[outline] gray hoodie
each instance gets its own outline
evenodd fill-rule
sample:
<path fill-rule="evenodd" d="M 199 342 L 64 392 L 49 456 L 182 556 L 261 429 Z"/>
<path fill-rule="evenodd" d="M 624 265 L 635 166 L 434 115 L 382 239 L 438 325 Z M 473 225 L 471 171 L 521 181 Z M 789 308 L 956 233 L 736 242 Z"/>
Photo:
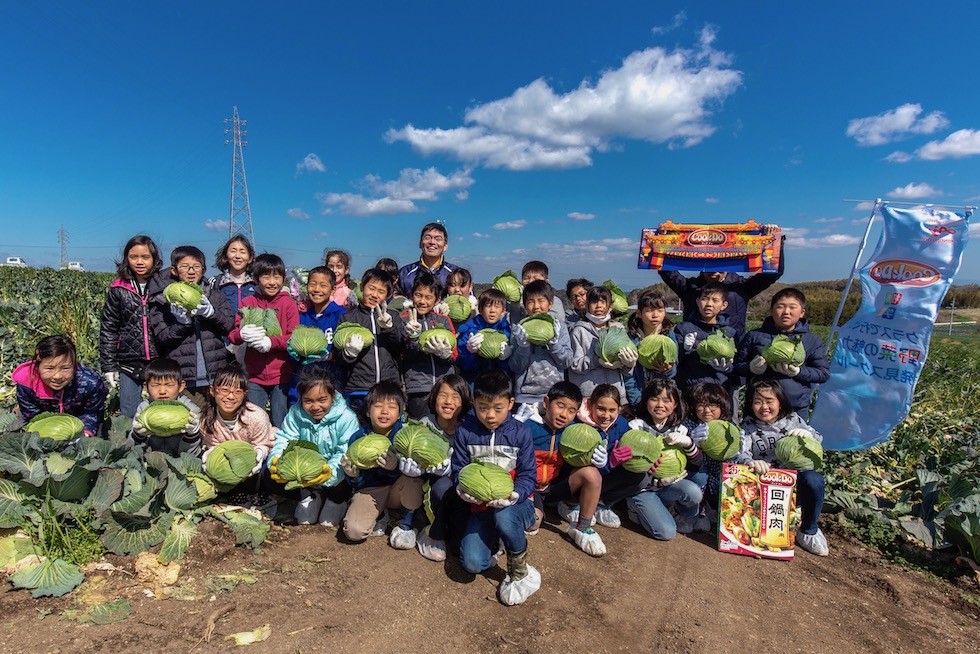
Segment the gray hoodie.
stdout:
<path fill-rule="evenodd" d="M 570 330 L 570 342 L 572 353 L 572 360 L 568 375 L 569 381 L 578 385 L 584 397 L 589 397 L 596 386 L 604 383 L 613 385 L 619 390 L 623 404 L 627 402 L 627 398 L 623 374 L 629 374 L 631 369 L 609 369 L 602 366 L 596 350 L 599 332 L 598 328 L 588 319 L 583 319 L 572 324 Z M 606 329 L 625 329 L 620 323 L 610 322 Z"/>

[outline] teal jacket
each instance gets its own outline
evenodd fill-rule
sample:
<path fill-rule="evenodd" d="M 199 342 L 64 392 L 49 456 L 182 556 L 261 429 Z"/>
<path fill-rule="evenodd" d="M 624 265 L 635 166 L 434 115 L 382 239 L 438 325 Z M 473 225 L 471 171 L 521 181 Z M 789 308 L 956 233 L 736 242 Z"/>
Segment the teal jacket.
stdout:
<path fill-rule="evenodd" d="M 301 440 L 316 444 L 322 456 L 326 458 L 333 474 L 322 486 L 335 486 L 345 479 L 345 474 L 340 465 L 340 458 L 346 453 L 351 436 L 360 429 L 356 416 L 348 407 L 341 393 L 336 393 L 333 404 L 325 417 L 316 423 L 303 409 L 300 402 L 292 406 L 284 419 L 282 427 L 275 433 L 275 441 L 268 457 L 268 464 L 275 457 L 279 457 L 290 441 Z"/>

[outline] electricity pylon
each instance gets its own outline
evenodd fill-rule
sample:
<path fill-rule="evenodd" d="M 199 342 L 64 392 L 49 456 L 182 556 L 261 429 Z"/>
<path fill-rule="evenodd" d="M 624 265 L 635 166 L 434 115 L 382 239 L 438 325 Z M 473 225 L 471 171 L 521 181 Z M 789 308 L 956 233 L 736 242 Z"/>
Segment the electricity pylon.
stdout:
<path fill-rule="evenodd" d="M 233 159 L 229 224 L 229 238 L 239 234 L 245 235 L 254 246 L 255 242 L 251 217 L 243 154 L 243 148 L 248 145 L 244 138 L 248 132 L 243 129 L 248 121 L 240 120 L 236 105 L 231 119 L 225 119 L 224 123 L 231 123 L 232 127 L 225 130 L 225 134 L 232 134 L 232 138 L 224 140 L 225 144 L 233 143 Z"/>

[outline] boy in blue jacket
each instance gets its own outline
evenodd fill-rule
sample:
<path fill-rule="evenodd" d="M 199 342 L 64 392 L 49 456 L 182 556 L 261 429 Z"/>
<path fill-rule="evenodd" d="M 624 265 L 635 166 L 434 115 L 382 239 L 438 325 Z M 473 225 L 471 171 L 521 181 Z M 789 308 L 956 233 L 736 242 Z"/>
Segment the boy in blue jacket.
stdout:
<path fill-rule="evenodd" d="M 781 290 L 772 296 L 770 315 L 759 329 L 748 332 L 738 347 L 735 370 L 737 374 L 746 376 L 749 383 L 756 379 L 776 379 L 782 387 L 794 411 L 806 420 L 809 414 L 812 385 L 826 382 L 830 375 L 826 350 L 820 337 L 809 331 L 806 315 L 806 296 L 797 289 L 790 287 Z M 799 366 L 788 363 L 767 364 L 761 353 L 778 335 L 800 339 L 806 353 L 805 361 Z"/>
<path fill-rule="evenodd" d="M 511 336 L 511 327 L 507 317 L 507 297 L 499 290 L 491 288 L 481 292 L 478 301 L 478 314 L 460 326 L 457 336 L 458 363 L 462 375 L 471 384 L 481 370 L 502 369 L 509 372 L 507 360 L 512 352 L 509 340 Z M 485 335 L 477 333 L 484 329 L 493 329 L 504 334 L 508 339 L 501 344 L 499 355 L 492 358 L 485 358 L 478 355 Z"/>
<path fill-rule="evenodd" d="M 704 286 L 696 301 L 698 310 L 675 328 L 675 334 L 679 349 L 679 359 L 677 365 L 676 381 L 681 390 L 686 390 L 701 382 L 716 382 L 725 386 L 733 369 L 734 358 L 720 357 L 702 364 L 697 349 L 698 344 L 718 329 L 728 337 L 735 338 L 736 330 L 727 324 L 728 316 L 724 313 L 728 306 L 726 298 L 727 291 L 721 283 L 711 282 Z"/>
<path fill-rule="evenodd" d="M 288 402 L 290 406 L 299 400 L 296 388 L 301 370 L 308 365 L 316 365 L 325 369 L 334 381 L 337 389 L 343 392 L 344 386 L 344 377 L 339 368 L 333 363 L 332 342 L 333 333 L 347 309 L 330 300 L 335 284 L 334 274 L 323 265 L 311 269 L 308 274 L 306 291 L 307 300 L 299 305 L 299 324 L 303 326 L 315 327 L 323 331 L 327 341 L 327 348 L 322 352 L 302 357 L 293 350 L 291 346 L 287 346 L 287 351 L 294 362 L 288 394 Z"/>
<path fill-rule="evenodd" d="M 497 543 L 502 539 L 507 558 L 508 573 L 498 589 L 498 598 L 506 605 L 519 605 L 540 588 L 541 580 L 539 572 L 527 563 L 527 538 L 525 532 L 536 522 L 532 498 L 536 481 L 536 468 L 533 439 L 527 426 L 517 421 L 510 412 L 514 404 L 511 380 L 503 370 L 495 369 L 479 373 L 474 384 L 474 414 L 458 427 L 453 438 L 453 453 L 450 473 L 458 496 L 469 505 L 469 512 L 457 512 L 457 528 L 462 534 L 460 553 L 462 567 L 474 575 L 494 566 Z M 484 503 L 464 492 L 457 483 L 460 470 L 474 459 L 499 465 L 514 477 L 514 490 L 509 497 Z"/>

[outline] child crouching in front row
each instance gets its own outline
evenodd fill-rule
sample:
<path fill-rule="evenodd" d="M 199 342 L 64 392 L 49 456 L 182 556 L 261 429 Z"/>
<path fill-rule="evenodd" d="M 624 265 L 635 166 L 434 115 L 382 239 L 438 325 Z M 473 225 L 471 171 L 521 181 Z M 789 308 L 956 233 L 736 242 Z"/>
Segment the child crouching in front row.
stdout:
<path fill-rule="evenodd" d="M 145 444 L 151 451 L 160 451 L 173 457 L 179 457 L 181 453 L 187 452 L 198 458 L 202 453 L 200 430 L 199 432 L 201 409 L 184 395 L 185 383 L 182 378 L 179 364 L 173 359 L 160 357 L 149 361 L 144 370 L 144 387 L 149 398 L 141 401 L 136 410 L 130 440 L 136 444 Z M 187 423 L 181 433 L 170 436 L 161 436 L 155 435 L 143 426 L 139 420 L 140 415 L 155 401 L 178 401 L 190 410 Z"/>

